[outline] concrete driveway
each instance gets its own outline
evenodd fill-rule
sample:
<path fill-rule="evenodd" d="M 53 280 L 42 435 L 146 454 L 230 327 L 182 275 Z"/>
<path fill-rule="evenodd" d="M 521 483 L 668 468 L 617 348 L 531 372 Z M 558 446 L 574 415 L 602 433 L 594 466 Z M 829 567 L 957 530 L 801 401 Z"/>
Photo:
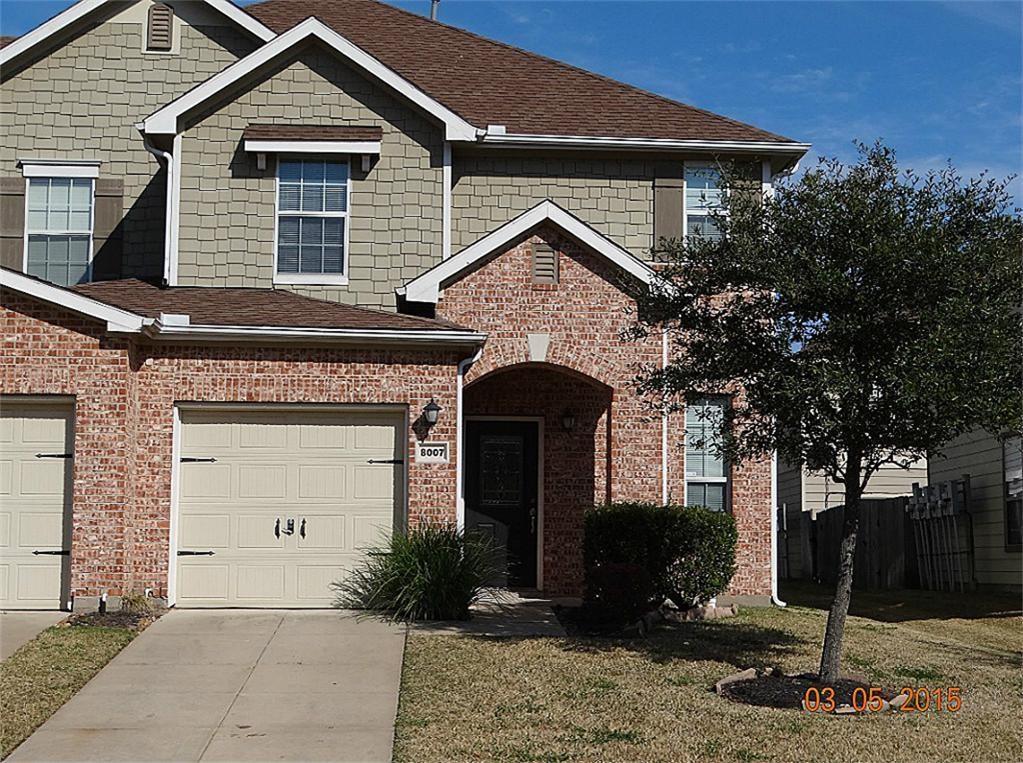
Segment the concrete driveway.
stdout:
<path fill-rule="evenodd" d="M 281 760 L 390 761 L 406 630 L 373 621 L 358 622 L 335 611 L 172 611 L 145 631 L 13 753 L 9 761 L 54 760 L 176 760 Z"/>
<path fill-rule="evenodd" d="M 0 660 L 4 660 L 12 654 L 23 645 L 34 638 L 45 629 L 59 622 L 68 616 L 68 612 L 54 611 L 22 611 L 6 610 L 0 612 Z"/>

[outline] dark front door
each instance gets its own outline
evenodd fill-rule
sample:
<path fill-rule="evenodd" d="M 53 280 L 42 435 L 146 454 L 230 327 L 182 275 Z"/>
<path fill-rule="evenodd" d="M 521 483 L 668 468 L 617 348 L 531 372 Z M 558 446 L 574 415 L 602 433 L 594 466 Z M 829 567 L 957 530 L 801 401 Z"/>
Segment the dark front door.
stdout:
<path fill-rule="evenodd" d="M 536 586 L 537 534 L 539 530 L 538 503 L 538 424 L 534 422 L 504 421 L 468 421 L 466 425 L 466 456 L 465 522 L 467 530 L 476 530 L 492 536 L 507 560 L 508 577 L 494 582 L 500 585 L 531 588 Z"/>

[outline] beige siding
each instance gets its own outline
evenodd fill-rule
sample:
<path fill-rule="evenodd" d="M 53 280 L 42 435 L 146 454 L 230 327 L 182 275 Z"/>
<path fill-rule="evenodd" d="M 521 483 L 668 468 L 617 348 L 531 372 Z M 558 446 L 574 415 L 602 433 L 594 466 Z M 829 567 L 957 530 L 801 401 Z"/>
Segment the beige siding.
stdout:
<path fill-rule="evenodd" d="M 179 54 L 143 52 L 147 0 L 100 20 L 99 25 L 74 37 L 64 46 L 19 68 L 5 68 L 0 90 L 0 177 L 21 177 L 16 160 L 28 158 L 82 159 L 102 160 L 101 177 L 124 179 L 124 275 L 152 276 L 162 274 L 163 218 L 165 206 L 165 179 L 154 157 L 146 152 L 135 123 L 255 48 L 250 39 L 226 25 L 226 20 L 193 4 L 178 3 Z"/>
<path fill-rule="evenodd" d="M 892 464 L 881 467 L 868 483 L 863 497 L 880 497 L 911 494 L 913 484 L 918 483 L 922 485 L 927 483 L 927 460 L 921 460 L 908 469 L 904 469 Z M 819 474 L 804 472 L 803 492 L 804 498 L 803 510 L 816 512 L 842 504 L 844 499 L 844 487 Z"/>
<path fill-rule="evenodd" d="M 941 453 L 932 456 L 929 462 L 929 484 L 934 485 L 947 480 L 959 479 L 965 474 L 970 474 L 971 494 L 971 511 L 973 516 L 976 576 L 979 584 L 988 586 L 1020 589 L 1023 576 L 1023 554 L 1005 551 L 1003 460 L 1002 444 L 995 436 L 980 429 L 951 441 Z"/>
<path fill-rule="evenodd" d="M 537 155 L 509 152 L 484 155 L 455 151 L 452 206 L 453 248 L 456 252 L 545 199 L 551 199 L 642 259 L 649 259 L 653 233 L 653 182 L 656 160 L 633 155 L 613 157 L 579 153 L 565 156 L 551 154 Z M 681 176 L 682 162 L 676 158 Z"/>
<path fill-rule="evenodd" d="M 179 283 L 183 285 L 229 286 L 271 286 L 273 281 L 276 163 L 269 156 L 266 171 L 257 170 L 255 157 L 241 151 L 241 132 L 251 122 L 351 125 L 378 125 L 384 129 L 381 154 L 366 174 L 358 161 L 353 162 L 350 198 L 349 283 L 346 287 L 289 287 L 312 296 L 372 306 L 394 307 L 394 289 L 440 260 L 442 229 L 442 131 L 420 114 L 324 51 L 308 50 L 296 60 L 258 83 L 184 132 L 179 257 Z"/>
<path fill-rule="evenodd" d="M 785 521 L 784 536 L 784 548 L 787 569 L 783 573 L 789 578 L 801 578 L 803 573 L 803 567 L 801 555 L 802 496 L 801 467 L 778 461 L 777 494 L 778 507 L 784 510 Z"/>

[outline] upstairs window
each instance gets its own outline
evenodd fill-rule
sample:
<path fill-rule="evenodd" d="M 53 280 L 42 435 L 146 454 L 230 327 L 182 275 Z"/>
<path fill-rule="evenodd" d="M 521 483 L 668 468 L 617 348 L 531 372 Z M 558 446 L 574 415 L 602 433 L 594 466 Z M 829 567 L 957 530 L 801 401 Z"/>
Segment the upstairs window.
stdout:
<path fill-rule="evenodd" d="M 280 158 L 278 165 L 278 200 L 276 280 L 282 283 L 334 284 L 346 282 L 346 250 L 349 182 L 349 165 L 348 160 L 303 158 Z"/>
<path fill-rule="evenodd" d="M 25 273 L 65 287 L 91 280 L 91 263 L 94 209 L 94 179 L 90 177 L 35 177 L 27 177 Z"/>
<path fill-rule="evenodd" d="M 173 47 L 173 37 L 174 11 L 168 6 L 161 3 L 156 3 L 149 8 L 148 17 L 146 50 L 157 52 L 170 52 Z"/>
<path fill-rule="evenodd" d="M 721 456 L 715 453 L 728 400 L 722 396 L 696 398 L 686 404 L 686 443 L 685 454 L 686 504 L 705 506 L 716 511 L 727 511 L 729 506 L 728 468 Z"/>
<path fill-rule="evenodd" d="M 715 240 L 721 236 L 711 211 L 720 211 L 723 205 L 723 193 L 721 189 L 721 172 L 711 164 L 687 162 L 685 166 L 685 185 L 684 202 L 685 236 Z"/>

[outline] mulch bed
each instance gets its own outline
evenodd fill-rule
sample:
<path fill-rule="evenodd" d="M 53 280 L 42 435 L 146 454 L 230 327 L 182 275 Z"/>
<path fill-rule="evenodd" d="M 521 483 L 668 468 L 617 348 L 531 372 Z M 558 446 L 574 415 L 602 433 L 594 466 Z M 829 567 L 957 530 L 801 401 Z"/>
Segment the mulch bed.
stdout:
<path fill-rule="evenodd" d="M 860 680 L 851 678 L 841 678 L 833 684 L 824 684 L 813 674 L 806 673 L 792 676 L 784 675 L 760 675 L 755 678 L 733 682 L 721 687 L 721 695 L 735 702 L 752 705 L 779 708 L 802 709 L 806 691 L 813 686 L 819 690 L 828 687 L 834 689 L 836 706 L 853 704 L 853 692 L 860 687 L 869 693 L 871 685 Z M 897 692 L 882 688 L 881 694 L 883 698 L 889 701 L 896 696 Z"/>
<path fill-rule="evenodd" d="M 141 631 L 157 619 L 158 615 L 153 613 L 141 613 L 119 610 L 102 613 L 94 612 L 69 615 L 66 622 L 69 627 L 82 626 L 116 628 Z"/>

